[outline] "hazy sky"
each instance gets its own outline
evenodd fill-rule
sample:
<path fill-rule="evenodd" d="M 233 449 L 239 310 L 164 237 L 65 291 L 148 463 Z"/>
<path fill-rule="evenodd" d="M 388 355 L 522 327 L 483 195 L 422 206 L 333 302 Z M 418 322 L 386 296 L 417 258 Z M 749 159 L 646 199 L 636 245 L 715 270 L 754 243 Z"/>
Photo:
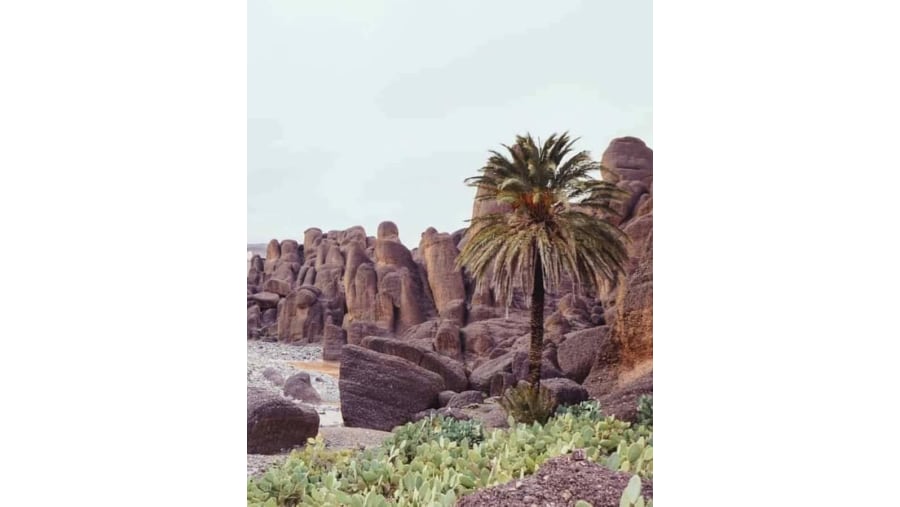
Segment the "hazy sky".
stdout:
<path fill-rule="evenodd" d="M 543 140 L 553 132 L 567 131 L 581 139 L 574 148 L 589 150 L 598 159 L 612 138 L 627 135 L 641 137 L 652 147 L 652 2 L 643 0 L 469 1 L 446 2 L 402 0 L 250 0 L 248 10 L 248 242 L 261 243 L 273 239 L 301 239 L 306 228 L 341 229 L 361 224 L 371 236 L 383 219 L 397 222 L 404 245 L 416 248 L 421 234 L 429 225 L 447 233 L 465 227 L 471 213 L 474 190 L 462 183 L 485 163 L 488 151 L 513 142 L 516 135 L 529 132 Z"/>

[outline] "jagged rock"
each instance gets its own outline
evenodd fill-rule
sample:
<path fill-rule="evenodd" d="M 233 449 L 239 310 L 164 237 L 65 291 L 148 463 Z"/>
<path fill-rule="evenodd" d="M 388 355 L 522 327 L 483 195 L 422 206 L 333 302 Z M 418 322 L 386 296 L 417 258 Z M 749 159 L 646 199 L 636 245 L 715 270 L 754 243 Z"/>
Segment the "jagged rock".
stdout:
<path fill-rule="evenodd" d="M 323 360 L 328 361 L 339 361 L 341 356 L 341 349 L 347 342 L 346 331 L 343 329 L 329 322 L 326 322 L 324 331 L 323 346 Z"/>
<path fill-rule="evenodd" d="M 263 389 L 248 388 L 247 411 L 248 423 L 247 454 L 275 454 L 293 447 L 306 444 L 307 439 L 317 436 L 319 427 L 319 417 L 316 411 L 310 407 L 302 406 L 271 394 Z"/>
<path fill-rule="evenodd" d="M 462 408 L 474 404 L 479 404 L 483 402 L 485 397 L 483 392 L 475 390 L 470 390 L 468 391 L 464 391 L 457 394 L 450 399 L 446 406 L 452 408 Z"/>
<path fill-rule="evenodd" d="M 284 381 L 284 387 L 283 389 L 284 395 L 307 403 L 320 403 L 321 399 L 315 389 L 311 384 L 309 374 L 305 372 L 300 372 L 293 375 Z"/>
<path fill-rule="evenodd" d="M 411 420 L 412 416 L 418 412 L 437 406 L 438 393 L 444 390 L 444 381 L 439 375 L 399 357 L 379 353 L 362 347 L 348 345 L 343 348 L 339 380 L 339 387 L 341 395 L 341 409 L 345 427 L 362 427 L 388 431 Z"/>
<path fill-rule="evenodd" d="M 433 351 L 411 343 L 390 338 L 370 336 L 363 339 L 360 345 L 368 349 L 402 358 L 416 365 L 438 374 L 443 380 L 445 388 L 456 392 L 464 391 L 468 385 L 468 381 L 463 364 L 441 355 Z"/>
<path fill-rule="evenodd" d="M 565 376 L 579 383 L 583 382 L 589 373 L 596 360 L 598 351 L 602 351 L 608 357 L 615 357 L 615 351 L 610 339 L 608 327 L 603 326 L 586 329 L 567 334 L 557 349 L 557 359 L 560 367 Z"/>
<path fill-rule="evenodd" d="M 450 320 L 462 326 L 465 322 L 465 302 L 466 294 L 461 270 L 456 268 L 455 263 L 459 252 L 451 236 L 445 233 L 438 233 L 434 228 L 430 228 L 423 233 L 420 243 L 420 248 L 426 269 L 427 279 L 439 316 L 443 319 Z"/>

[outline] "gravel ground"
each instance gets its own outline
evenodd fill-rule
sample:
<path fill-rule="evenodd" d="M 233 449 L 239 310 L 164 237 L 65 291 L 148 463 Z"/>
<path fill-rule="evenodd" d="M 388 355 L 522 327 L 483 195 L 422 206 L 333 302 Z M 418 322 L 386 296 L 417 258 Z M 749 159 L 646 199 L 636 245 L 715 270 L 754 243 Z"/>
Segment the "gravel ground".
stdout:
<path fill-rule="evenodd" d="M 322 345 L 295 345 L 273 342 L 247 340 L 247 387 L 258 387 L 281 395 L 283 391 L 282 387 L 265 378 L 262 373 L 266 368 L 271 367 L 280 373 L 284 379 L 303 370 L 289 363 L 300 361 L 322 361 Z M 338 429 L 342 424 L 340 413 L 338 382 L 336 378 L 316 371 L 309 371 L 311 383 L 323 401 L 320 405 L 313 405 L 320 414 L 320 428 L 324 431 Z M 290 453 L 286 452 L 278 455 L 247 455 L 248 477 L 262 474 L 272 464 L 284 461 Z"/>
<path fill-rule="evenodd" d="M 311 383 L 324 402 L 316 405 L 320 418 L 320 435 L 324 438 L 326 448 L 335 449 L 358 449 L 380 445 L 392 433 L 370 429 L 343 427 L 340 411 L 338 380 L 332 376 L 311 368 L 309 371 Z M 322 345 L 293 345 L 281 343 L 247 340 L 247 379 L 248 387 L 258 387 L 281 395 L 282 387 L 275 384 L 263 376 L 263 371 L 269 367 L 274 368 L 285 379 L 303 370 L 290 363 L 301 361 L 321 362 L 322 358 Z M 285 461 L 289 455 L 290 451 L 275 455 L 247 455 L 247 469 L 248 477 L 261 475 L 272 465 Z"/>
<path fill-rule="evenodd" d="M 263 372 L 267 367 L 271 367 L 278 371 L 286 379 L 301 370 L 289 363 L 297 361 L 322 361 L 322 345 L 304 345 L 300 346 L 274 342 L 267 342 L 248 340 L 247 345 L 247 379 L 248 387 L 258 387 L 278 393 L 282 393 L 282 388 L 274 384 L 263 376 Z M 339 403 L 338 381 L 334 377 L 310 370 L 310 380 L 322 399 L 327 404 L 334 404 Z"/>

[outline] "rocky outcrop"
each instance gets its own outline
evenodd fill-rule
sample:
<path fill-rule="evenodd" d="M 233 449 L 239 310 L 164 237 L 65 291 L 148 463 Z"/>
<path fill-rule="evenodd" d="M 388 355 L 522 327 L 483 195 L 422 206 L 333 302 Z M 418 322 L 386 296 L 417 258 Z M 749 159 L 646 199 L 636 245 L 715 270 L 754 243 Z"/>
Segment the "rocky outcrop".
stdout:
<path fill-rule="evenodd" d="M 465 300 L 466 296 L 462 273 L 455 265 L 459 252 L 450 234 L 437 232 L 434 228 L 430 228 L 422 234 L 419 249 L 423 257 L 431 293 L 440 318 L 461 325 L 465 324 Z"/>
<path fill-rule="evenodd" d="M 348 345 L 343 348 L 340 372 L 339 388 L 341 395 L 341 409 L 345 426 L 370 428 L 386 431 L 410 421 L 413 415 L 424 410 L 437 407 L 438 393 L 444 390 L 444 381 L 439 375 L 399 357 L 379 353 L 359 346 Z"/>
<path fill-rule="evenodd" d="M 327 321 L 325 327 L 323 343 L 323 360 L 328 361 L 339 361 L 341 356 L 341 350 L 347 343 L 347 334 L 345 330 Z"/>
<path fill-rule="evenodd" d="M 614 339 L 620 344 L 622 367 L 626 369 L 633 367 L 642 361 L 652 359 L 653 344 L 652 340 L 653 320 L 653 279 L 652 268 L 653 258 L 652 235 L 651 231 L 636 270 L 628 279 L 621 301 L 618 305 L 618 313 L 614 327 Z"/>
<path fill-rule="evenodd" d="M 319 424 L 319 414 L 312 408 L 300 405 L 274 395 L 262 389 L 248 388 L 247 407 L 248 426 L 247 447 L 247 454 L 273 454 L 305 444 L 308 438 L 313 438 L 318 434 Z"/>
<path fill-rule="evenodd" d="M 318 288 L 310 286 L 302 286 L 278 303 L 277 333 L 279 340 L 286 342 L 301 343 L 307 343 L 322 335 L 324 328 L 325 307 L 320 300 L 321 292 Z"/>
<path fill-rule="evenodd" d="M 306 229 L 301 240 L 269 241 L 264 258 L 251 255 L 248 264 L 248 338 L 277 339 L 294 343 L 322 342 L 325 360 L 340 360 L 344 344 L 359 345 L 368 337 L 395 338 L 408 345 L 398 357 L 411 358 L 416 365 L 439 373 L 446 388 L 461 391 L 470 387 L 486 393 L 499 392 L 521 379 L 527 370 L 527 352 L 530 336 L 528 294 L 516 290 L 508 308 L 490 289 L 490 272 L 477 285 L 467 272 L 455 269 L 457 255 L 467 240 L 467 228 L 448 233 L 431 228 L 423 232 L 418 247 L 411 251 L 400 241 L 398 224 L 388 221 L 380 223 L 374 236 L 368 236 L 360 225 L 341 230 Z M 626 275 L 619 283 L 576 293 L 570 278 L 565 275 L 556 294 L 547 294 L 545 309 L 545 349 L 542 360 L 542 378 L 561 376 L 583 384 L 593 393 L 606 393 L 652 367 L 652 150 L 637 138 L 615 138 L 602 155 L 602 176 L 628 192 L 628 197 L 617 206 L 618 217 L 603 217 L 618 225 L 630 238 Z M 471 214 L 473 218 L 509 209 L 496 201 L 476 199 Z"/>
<path fill-rule="evenodd" d="M 614 415 L 619 419 L 633 422 L 637 421 L 637 407 L 639 398 L 643 395 L 653 395 L 653 374 L 651 370 L 633 380 L 623 382 L 608 392 L 602 393 L 590 393 L 598 399 L 602 408 L 604 415 Z"/>

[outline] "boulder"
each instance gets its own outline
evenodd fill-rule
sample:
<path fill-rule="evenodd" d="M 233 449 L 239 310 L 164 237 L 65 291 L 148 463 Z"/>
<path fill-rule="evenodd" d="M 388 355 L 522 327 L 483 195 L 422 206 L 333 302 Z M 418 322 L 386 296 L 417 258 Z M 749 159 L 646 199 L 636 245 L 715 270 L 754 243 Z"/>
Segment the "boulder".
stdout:
<path fill-rule="evenodd" d="M 291 291 L 291 282 L 278 278 L 273 277 L 267 280 L 262 286 L 262 291 L 273 293 L 282 296 L 287 296 Z"/>
<path fill-rule="evenodd" d="M 472 388 L 478 390 L 485 392 L 489 391 L 492 379 L 496 375 L 500 373 L 511 373 L 513 358 L 513 353 L 509 352 L 497 358 L 488 360 L 472 371 L 469 377 L 469 381 Z"/>
<path fill-rule="evenodd" d="M 391 332 L 386 329 L 378 327 L 375 323 L 369 322 L 354 322 L 349 323 L 346 327 L 347 329 L 347 343 L 351 345 L 359 345 L 365 336 L 390 336 Z"/>
<path fill-rule="evenodd" d="M 440 392 L 438 396 L 438 407 L 442 407 L 446 406 L 450 399 L 458 393 L 450 390 L 446 390 Z"/>
<path fill-rule="evenodd" d="M 411 420 L 412 416 L 418 412 L 437 406 L 439 392 L 444 391 L 444 381 L 440 376 L 401 358 L 379 353 L 359 346 L 347 345 L 343 349 L 339 379 L 339 387 L 341 395 L 341 409 L 345 426 L 352 427 L 361 427 L 388 431 Z"/>
<path fill-rule="evenodd" d="M 495 375 L 491 379 L 489 391 L 489 396 L 501 396 L 505 390 L 516 385 L 517 383 L 515 377 L 512 373 L 504 372 L 500 372 Z"/>
<path fill-rule="evenodd" d="M 487 357 L 498 343 L 517 337 L 529 332 L 530 326 L 526 318 L 496 319 L 485 320 L 468 324 L 460 330 L 465 356 L 476 356 Z"/>
<path fill-rule="evenodd" d="M 611 340 L 608 327 L 602 326 L 587 329 L 567 334 L 557 349 L 557 357 L 560 368 L 565 376 L 579 383 L 583 382 L 590 372 L 599 352 L 603 350 L 603 354 L 611 354 L 615 352 L 612 348 Z"/>
<path fill-rule="evenodd" d="M 586 389 L 572 380 L 565 378 L 551 378 L 553 379 L 542 380 L 541 385 L 549 390 L 554 408 L 563 405 L 573 405 L 587 400 L 589 396 Z"/>
<path fill-rule="evenodd" d="M 420 345 L 390 338 L 370 336 L 363 339 L 360 345 L 366 348 L 380 353 L 387 354 L 405 359 L 413 364 L 438 374 L 442 378 L 445 388 L 454 391 L 464 391 L 468 385 L 465 369 L 462 363 L 441 355 Z"/>
<path fill-rule="evenodd" d="M 479 404 L 483 402 L 485 397 L 483 392 L 474 390 L 470 390 L 461 392 L 453 396 L 449 401 L 446 406 L 452 408 L 462 408 L 474 404 Z"/>
<path fill-rule="evenodd" d="M 308 439 L 317 436 L 319 427 L 319 417 L 315 409 L 297 404 L 258 388 L 248 388 L 247 409 L 248 424 L 247 447 L 247 454 L 275 454 L 305 444 Z"/>
<path fill-rule="evenodd" d="M 472 419 L 481 422 L 485 429 L 504 428 L 509 428 L 508 415 L 502 407 L 496 403 L 484 403 L 479 405 L 458 409 Z"/>
<path fill-rule="evenodd" d="M 518 350 L 513 352 L 513 359 L 511 368 L 513 376 L 516 381 L 528 379 L 530 366 L 529 355 L 527 351 Z M 564 376 L 563 372 L 553 364 L 550 357 L 542 356 L 541 371 L 541 379 L 550 379 Z"/>
<path fill-rule="evenodd" d="M 268 367 L 263 370 L 262 376 L 277 386 L 283 386 L 285 382 L 283 375 L 272 367 Z"/>
<path fill-rule="evenodd" d="M 300 372 L 293 375 L 284 381 L 284 387 L 283 389 L 284 395 L 307 403 L 320 403 L 321 399 L 314 387 L 311 385 L 309 373 L 304 372 Z"/>

